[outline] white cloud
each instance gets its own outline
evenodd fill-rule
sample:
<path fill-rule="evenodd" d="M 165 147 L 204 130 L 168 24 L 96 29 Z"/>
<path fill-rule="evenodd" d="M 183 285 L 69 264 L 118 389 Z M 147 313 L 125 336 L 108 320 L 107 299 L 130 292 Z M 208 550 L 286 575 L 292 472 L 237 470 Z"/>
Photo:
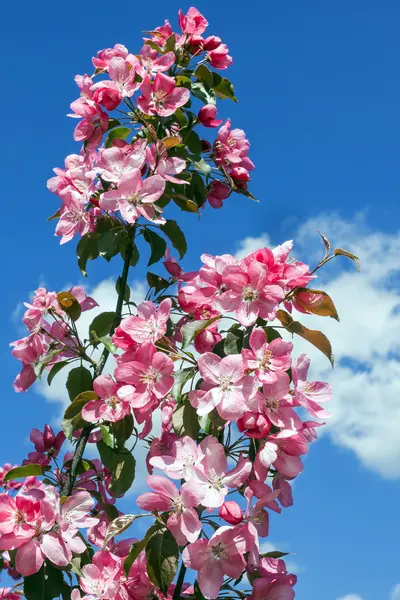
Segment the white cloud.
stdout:
<path fill-rule="evenodd" d="M 327 215 L 307 221 L 299 230 L 295 238 L 298 247 L 297 254 L 307 261 L 319 244 L 317 230 L 322 231 L 336 247 L 343 247 L 359 256 L 361 260 L 361 274 L 349 263 L 343 271 L 345 258 L 341 257 L 324 267 L 321 286 L 330 294 L 334 301 L 341 319 L 340 324 L 332 319 L 300 315 L 299 319 L 308 327 L 322 330 L 331 341 L 336 358 L 335 371 L 331 370 L 325 357 L 303 340 L 296 339 L 295 348 L 297 353 L 304 351 L 313 358 L 311 377 L 327 379 L 333 383 L 334 397 L 330 407 L 333 416 L 328 422 L 328 431 L 334 442 L 354 451 L 363 464 L 386 478 L 400 478 L 400 446 L 398 442 L 400 434 L 400 344 L 398 332 L 400 328 L 400 293 L 398 276 L 400 269 L 400 235 L 372 231 L 368 229 L 362 215 L 358 215 L 351 221 L 346 221 L 335 215 Z"/>
<path fill-rule="evenodd" d="M 350 594 L 339 598 L 336 599 L 338 600 L 362 600 L 362 598 L 358 595 L 354 594 Z"/>
<path fill-rule="evenodd" d="M 267 247 L 271 246 L 271 242 L 270 237 L 265 233 L 263 233 L 259 236 L 253 237 L 249 236 L 239 241 L 235 255 L 239 259 L 243 258 L 252 252 L 260 248 Z"/>
<path fill-rule="evenodd" d="M 400 600 L 400 583 L 396 585 L 395 586 L 391 593 L 390 600 Z"/>

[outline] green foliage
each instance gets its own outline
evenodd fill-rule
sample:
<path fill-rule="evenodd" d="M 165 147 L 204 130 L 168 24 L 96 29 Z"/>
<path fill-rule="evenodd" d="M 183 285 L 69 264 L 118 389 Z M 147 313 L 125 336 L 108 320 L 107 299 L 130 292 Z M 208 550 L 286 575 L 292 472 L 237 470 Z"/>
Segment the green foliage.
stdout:
<path fill-rule="evenodd" d="M 25 478 L 29 476 L 33 476 L 44 475 L 46 471 L 52 470 L 47 466 L 43 466 L 39 464 L 30 464 L 19 467 L 16 467 L 8 471 L 5 476 L 4 479 L 5 482 L 11 481 L 15 479 L 21 478 Z"/>
<path fill-rule="evenodd" d="M 83 275 L 87 277 L 86 265 L 88 260 L 94 260 L 99 256 L 98 243 L 100 236 L 97 232 L 91 232 L 86 234 L 82 237 L 78 243 L 77 248 L 78 265 Z"/>
<path fill-rule="evenodd" d="M 175 576 L 177 570 L 179 558 L 179 551 L 177 543 L 171 532 L 167 529 L 155 532 L 157 533 L 151 536 L 146 545 L 147 572 L 151 581 L 163 594 L 167 594 L 168 587 L 172 582 Z"/>
<path fill-rule="evenodd" d="M 80 366 L 73 369 L 69 372 L 67 380 L 66 385 L 70 399 L 73 400 L 81 393 L 87 391 L 92 390 L 93 381 L 92 376 L 89 370 L 82 366 Z"/>
<path fill-rule="evenodd" d="M 116 497 L 120 496 L 126 492 L 131 486 L 135 477 L 135 469 L 136 461 L 130 452 L 124 447 L 115 450 L 106 445 L 104 442 L 100 441 L 97 445 L 102 462 L 112 473 L 112 482 L 110 488 L 111 493 Z"/>
<path fill-rule="evenodd" d="M 200 427 L 197 414 L 196 409 L 192 407 L 188 399 L 185 403 L 177 405 L 172 416 L 172 422 L 175 433 L 180 437 L 188 436 L 195 440 L 196 440 L 200 430 Z"/>
<path fill-rule="evenodd" d="M 165 240 L 155 232 L 151 230 L 146 228 L 143 233 L 144 239 L 149 245 L 151 250 L 151 254 L 150 258 L 148 262 L 148 266 L 158 262 L 164 256 L 167 246 Z"/>
<path fill-rule="evenodd" d="M 114 138 L 115 139 L 126 139 L 132 131 L 130 128 L 121 126 L 111 130 L 107 136 L 105 144 L 106 148 L 108 148 L 112 147 Z"/>
<path fill-rule="evenodd" d="M 196 320 L 191 322 L 186 325 L 181 329 L 182 337 L 182 347 L 183 349 L 187 347 L 194 341 L 195 337 L 216 321 L 222 317 L 217 316 L 207 320 Z"/>
<path fill-rule="evenodd" d="M 45 563 L 37 573 L 24 578 L 24 595 L 27 600 L 52 600 L 61 596 L 66 599 L 70 597 L 71 589 L 64 580 L 62 571 L 52 566 L 48 563 Z"/>
<path fill-rule="evenodd" d="M 100 339 L 109 334 L 116 318 L 116 312 L 104 312 L 95 317 L 89 327 L 89 338 L 92 344 L 96 346 L 99 343 Z"/>

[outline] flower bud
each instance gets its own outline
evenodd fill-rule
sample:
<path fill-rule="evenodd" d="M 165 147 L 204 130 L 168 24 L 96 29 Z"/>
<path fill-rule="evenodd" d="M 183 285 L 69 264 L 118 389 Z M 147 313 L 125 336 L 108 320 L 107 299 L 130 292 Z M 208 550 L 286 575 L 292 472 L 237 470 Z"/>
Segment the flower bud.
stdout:
<path fill-rule="evenodd" d="M 122 100 L 122 96 L 120 92 L 116 89 L 109 87 L 103 86 L 105 87 L 100 87 L 95 90 L 93 96 L 93 100 L 106 108 L 106 110 L 112 111 L 119 105 Z"/>
<path fill-rule="evenodd" d="M 233 168 L 230 173 L 231 177 L 236 181 L 242 181 L 246 182 L 250 180 L 250 175 L 247 169 L 243 167 L 238 166 Z"/>
<path fill-rule="evenodd" d="M 236 502 L 232 501 L 226 501 L 219 509 L 218 513 L 220 518 L 224 519 L 228 523 L 232 525 L 236 525 L 240 524 L 243 520 L 243 515 L 242 511 L 240 507 Z"/>
<path fill-rule="evenodd" d="M 203 124 L 206 127 L 219 127 L 223 121 L 215 119 L 217 112 L 217 107 L 212 104 L 207 104 L 201 108 L 198 114 L 198 118 L 199 122 Z"/>
<path fill-rule="evenodd" d="M 266 437 L 270 430 L 272 425 L 268 419 L 263 415 L 259 413 L 247 411 L 237 422 L 237 424 L 239 431 L 243 432 L 249 437 L 256 439 L 261 439 Z"/>
<path fill-rule="evenodd" d="M 207 199 L 210 204 L 213 208 L 221 208 L 224 200 L 229 196 L 231 190 L 229 186 L 218 181 L 214 180 L 211 184 L 209 192 L 207 194 Z"/>

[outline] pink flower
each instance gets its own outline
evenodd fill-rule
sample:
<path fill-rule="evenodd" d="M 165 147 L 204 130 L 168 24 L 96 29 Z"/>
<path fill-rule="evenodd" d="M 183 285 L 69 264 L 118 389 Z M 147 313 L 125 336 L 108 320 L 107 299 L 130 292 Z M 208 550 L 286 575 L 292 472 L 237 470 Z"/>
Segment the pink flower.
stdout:
<path fill-rule="evenodd" d="M 310 360 L 305 354 L 301 354 L 293 368 L 293 381 L 296 391 L 295 400 L 316 418 L 324 419 L 330 417 L 330 413 L 322 408 L 319 403 L 323 403 L 332 399 L 332 388 L 330 384 L 322 382 L 307 382 L 307 375 L 310 364 Z"/>
<path fill-rule="evenodd" d="M 74 112 L 74 114 L 68 115 L 75 118 L 84 118 L 76 127 L 74 133 L 74 137 L 75 141 L 81 141 L 90 140 L 94 146 L 99 145 L 103 133 L 107 130 L 109 119 L 108 115 L 100 109 L 99 105 L 91 101 L 87 102 L 85 98 L 80 98 L 71 104 L 71 108 Z"/>
<path fill-rule="evenodd" d="M 80 581 L 80 585 L 83 591 L 88 594 L 93 594 L 96 598 L 108 600 L 115 597 L 120 585 L 119 578 L 122 565 L 122 560 L 107 550 L 103 552 L 101 551 L 96 552 L 92 559 L 92 563 L 83 566 Z"/>
<path fill-rule="evenodd" d="M 164 259 L 163 264 L 169 274 L 175 279 L 179 278 L 182 272 L 182 269 L 179 264 L 176 258 L 171 256 L 171 252 L 168 246 L 164 255 Z"/>
<path fill-rule="evenodd" d="M 85 289 L 81 286 L 73 286 L 69 291 L 78 301 L 81 307 L 82 313 L 99 305 L 92 297 L 86 295 Z"/>
<path fill-rule="evenodd" d="M 227 185 L 215 180 L 211 182 L 210 188 L 206 196 L 208 201 L 213 208 L 221 208 L 223 204 L 223 200 L 225 200 L 229 196 L 231 192 L 231 188 Z"/>
<path fill-rule="evenodd" d="M 244 364 L 248 369 L 255 370 L 255 374 L 259 381 L 263 383 L 272 383 L 278 380 L 277 372 L 287 371 L 291 366 L 291 353 L 293 348 L 293 344 L 278 338 L 267 344 L 265 331 L 261 328 L 256 328 L 252 330 L 250 337 L 250 350 L 246 349 L 242 350 L 242 355 Z"/>
<path fill-rule="evenodd" d="M 261 439 L 266 437 L 272 427 L 272 423 L 262 414 L 255 412 L 248 411 L 237 421 L 237 425 L 240 432 L 244 432 L 248 437 L 255 439 Z"/>
<path fill-rule="evenodd" d="M 170 299 L 167 298 L 162 301 L 157 309 L 153 302 L 147 301 L 140 304 L 137 309 L 138 315 L 126 318 L 122 321 L 120 326 L 123 331 L 132 337 L 135 342 L 142 343 L 147 341 L 153 344 L 164 336 L 167 330 L 167 322 L 170 316 L 170 312 L 172 303 Z"/>
<path fill-rule="evenodd" d="M 232 64 L 233 60 L 229 54 L 229 50 L 226 44 L 220 44 L 217 48 L 209 52 L 208 53 L 208 58 L 211 64 L 214 68 L 221 69 L 226 69 Z"/>
<path fill-rule="evenodd" d="M 295 429 L 301 426 L 301 420 L 293 409 L 293 399 L 290 393 L 290 379 L 286 372 L 278 371 L 276 381 L 263 384 L 263 392 L 258 394 L 259 406 L 259 412 L 263 413 L 273 425 L 280 428 Z"/>
<path fill-rule="evenodd" d="M 197 498 L 191 493 L 190 484 L 187 483 L 182 485 L 179 492 L 174 484 L 164 477 L 154 476 L 148 476 L 146 480 L 148 485 L 156 491 L 154 492 L 148 492 L 141 495 L 137 498 L 137 503 L 140 508 L 150 511 L 156 510 L 163 511 L 172 511 L 167 521 L 167 526 L 176 539 L 179 545 L 184 545 L 188 542 L 196 542 L 202 527 L 197 513 L 194 507 L 198 506 Z"/>
<path fill-rule="evenodd" d="M 215 119 L 217 112 L 217 107 L 212 104 L 207 104 L 201 108 L 198 114 L 198 119 L 200 123 L 207 127 L 216 127 L 221 126 L 222 120 L 217 120 Z"/>
<path fill-rule="evenodd" d="M 152 75 L 158 72 L 163 72 L 168 70 L 175 62 L 175 54 L 171 51 L 159 56 L 156 50 L 145 44 L 142 48 L 140 54 L 140 62 L 142 68 L 138 67 L 138 71 L 141 76 L 144 77 L 148 74 Z"/>
<path fill-rule="evenodd" d="M 197 499 L 198 503 L 210 508 L 217 508 L 223 505 L 229 488 L 234 488 L 239 487 L 247 481 L 251 471 L 252 466 L 250 461 L 240 456 L 237 466 L 229 472 L 224 447 L 212 436 L 207 436 L 199 445 L 199 449 L 203 456 L 200 463 L 192 467 L 187 467 L 185 477 L 190 486 L 191 491 Z"/>
<path fill-rule="evenodd" d="M 259 467 L 264 468 L 263 477 L 265 478 L 270 466 L 273 465 L 277 471 L 287 478 L 295 478 L 303 469 L 303 465 L 301 461 L 300 456 L 308 452 L 308 444 L 306 438 L 295 430 L 290 429 L 286 429 L 273 436 L 270 436 L 268 440 L 256 455 L 255 468 L 258 472 Z"/>
<path fill-rule="evenodd" d="M 150 402 L 153 395 L 158 399 L 164 398 L 170 391 L 174 383 L 174 379 L 172 375 L 174 368 L 174 364 L 170 358 L 164 353 L 157 351 L 157 348 L 150 342 L 145 342 L 137 350 L 134 361 L 130 361 L 119 365 L 115 371 L 115 376 L 117 380 L 125 383 L 134 385 L 136 389 L 130 404 L 135 408 L 139 408 L 143 407 Z"/>
<path fill-rule="evenodd" d="M 44 432 L 42 432 L 38 429 L 32 429 L 30 435 L 30 439 L 34 445 L 36 452 L 31 452 L 28 456 L 29 460 L 24 462 L 23 464 L 30 463 L 36 464 L 49 465 L 53 456 L 57 457 L 60 451 L 61 447 L 65 440 L 65 434 L 61 430 L 56 437 L 52 429 L 49 425 L 45 425 Z"/>
<path fill-rule="evenodd" d="M 121 57 L 114 57 L 109 61 L 108 70 L 110 78 L 115 85 L 116 90 L 121 94 L 121 97 L 131 97 L 135 91 L 139 88 L 140 83 L 135 81 L 136 71 L 131 62 Z M 99 85 L 104 85 L 102 81 Z"/>
<path fill-rule="evenodd" d="M 153 82 L 147 75 L 144 79 L 141 85 L 141 90 L 142 94 L 137 101 L 138 107 L 146 114 L 152 115 L 156 114 L 163 117 L 172 115 L 177 109 L 185 104 L 189 100 L 190 92 L 187 88 L 177 87 L 174 78 L 166 76 L 162 73 L 157 73 Z"/>
<path fill-rule="evenodd" d="M 220 129 L 216 140 L 214 146 L 215 157 L 217 164 L 221 164 L 227 168 L 228 170 L 236 166 L 240 166 L 250 170 L 254 169 L 254 165 L 248 157 L 250 146 L 243 130 L 237 129 L 231 130 L 231 122 L 229 118 Z"/>
<path fill-rule="evenodd" d="M 240 267 L 233 266 L 226 269 L 223 276 L 223 280 L 229 289 L 221 296 L 220 301 L 221 306 L 227 311 L 236 310 L 236 315 L 241 324 L 245 326 L 253 325 L 259 317 L 269 320 L 273 320 L 280 301 L 283 299 L 284 295 L 282 288 L 276 285 L 268 285 L 268 272 L 266 266 L 260 263 L 255 261 L 250 264 L 246 270 Z"/>
<path fill-rule="evenodd" d="M 245 600 L 294 600 L 295 596 L 295 593 L 291 585 L 277 582 L 273 582 L 269 579 L 261 578 L 256 578 L 253 583 L 253 588 L 252 595 Z"/>
<path fill-rule="evenodd" d="M 158 175 L 151 176 L 143 181 L 141 177 L 141 173 L 139 169 L 133 169 L 122 175 L 117 190 L 112 190 L 104 193 L 100 199 L 100 205 L 102 209 L 109 211 L 114 211 L 119 210 L 124 219 L 129 223 L 134 223 L 141 216 L 153 222 L 161 223 L 165 220 L 156 217 L 157 210 L 153 205 L 163 194 L 165 187 L 165 181 Z"/>
<path fill-rule="evenodd" d="M 200 388 L 206 392 L 194 391 L 189 393 L 190 402 L 197 409 L 197 413 L 201 416 L 209 414 L 215 407 L 221 417 L 230 421 L 234 421 L 242 416 L 246 410 L 248 401 L 255 396 L 257 389 L 255 379 L 247 375 L 240 355 L 230 355 L 222 359 L 213 353 L 207 352 L 198 359 L 200 374 L 204 381 Z"/>
<path fill-rule="evenodd" d="M 91 216 L 85 209 L 85 204 L 82 200 L 81 195 L 72 188 L 67 188 L 62 195 L 63 204 L 60 210 L 60 217 L 56 225 L 55 235 L 61 237 L 60 244 L 63 244 L 69 241 L 76 235 L 85 235 L 92 228 L 92 221 Z"/>
<path fill-rule="evenodd" d="M 85 421 L 93 423 L 103 420 L 114 422 L 119 421 L 131 412 L 131 405 L 125 400 L 127 388 L 131 391 L 131 386 L 119 386 L 113 381 L 109 375 L 102 376 L 95 378 L 93 385 L 94 390 L 99 397 L 98 399 L 87 402 L 82 409 L 82 416 Z"/>
<path fill-rule="evenodd" d="M 180 9 L 178 13 L 179 24 L 181 28 L 183 33 L 195 35 L 200 35 L 204 32 L 208 25 L 208 22 L 202 14 L 194 7 L 190 7 L 186 15 L 184 15 Z"/>
<path fill-rule="evenodd" d="M 130 147 L 128 152 L 118 147 L 105 148 L 100 151 L 100 158 L 97 163 L 95 168 L 96 172 L 100 174 L 102 179 L 108 182 L 119 184 L 122 177 L 135 171 L 142 168 L 144 164 L 146 156 L 146 140 L 138 140 Z"/>
<path fill-rule="evenodd" d="M 237 525 L 243 521 L 243 515 L 242 511 L 240 507 L 236 502 L 232 501 L 225 501 L 223 505 L 219 509 L 218 513 L 219 517 L 223 519 L 227 522 L 232 525 Z"/>
<path fill-rule="evenodd" d="M 186 167 L 186 162 L 184 159 L 177 157 L 168 157 L 166 149 L 162 142 L 156 145 L 148 146 L 146 150 L 146 157 L 150 168 L 155 174 L 159 175 L 167 181 L 177 184 L 185 184 L 186 182 L 174 176 L 184 171 Z"/>
<path fill-rule="evenodd" d="M 154 467 L 164 470 L 168 477 L 175 479 L 187 478 L 187 470 L 199 464 L 203 458 L 203 454 L 200 448 L 201 445 L 198 447 L 193 439 L 188 436 L 181 438 L 177 438 L 170 435 L 166 438 L 164 434 L 155 448 L 151 447 L 150 453 L 149 464 Z"/>
<path fill-rule="evenodd" d="M 223 582 L 224 575 L 237 579 L 241 575 L 245 568 L 246 564 L 243 556 L 246 550 L 245 541 L 242 535 L 238 534 L 236 528 L 228 527 L 220 527 L 212 536 L 209 541 L 203 538 L 187 546 L 182 553 L 183 562 L 188 567 L 198 571 L 198 580 L 200 589 L 205 598 L 211 599 L 217 598 L 220 589 Z"/>
<path fill-rule="evenodd" d="M 94 85 L 92 89 L 93 89 L 93 101 L 103 106 L 106 110 L 111 111 L 115 109 L 119 105 L 122 100 L 122 93 L 113 82 L 108 81 L 104 81 Z"/>
<path fill-rule="evenodd" d="M 113 48 L 109 48 L 102 50 L 97 53 L 97 57 L 92 57 L 92 63 L 96 69 L 107 70 L 110 62 L 112 58 L 116 57 L 120 57 L 125 58 L 128 56 L 128 51 L 125 46 L 120 44 L 116 44 Z"/>

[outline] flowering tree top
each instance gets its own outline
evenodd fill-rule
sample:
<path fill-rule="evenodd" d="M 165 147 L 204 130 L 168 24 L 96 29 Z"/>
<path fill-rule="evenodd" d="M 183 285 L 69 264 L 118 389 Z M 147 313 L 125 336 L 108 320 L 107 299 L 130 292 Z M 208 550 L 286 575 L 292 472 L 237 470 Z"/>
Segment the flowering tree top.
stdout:
<path fill-rule="evenodd" d="M 49 385 L 64 368 L 68 371 L 66 385 L 70 400 L 58 433 L 48 425 L 30 432 L 33 449 L 21 466 L 4 465 L 0 472 L 0 546 L 3 568 L 16 583 L 0 590 L 0 598 L 96 600 L 190 599 L 293 600 L 296 575 L 287 572 L 283 552 L 262 552 L 260 540 L 269 535 L 269 514 L 293 505 L 291 483 L 303 470 L 302 459 L 329 414 L 324 405 L 331 397 L 330 384 L 312 380 L 308 356 L 295 354 L 296 335 L 312 343 L 333 363 L 332 347 L 323 333 L 306 328 L 292 315 L 297 312 L 339 319 L 332 298 L 313 285 L 317 270 L 340 254 L 358 262 L 347 250 L 333 249 L 323 235 L 325 254 L 314 269 L 291 257 L 291 240 L 271 249 L 263 247 L 240 260 L 233 256 L 203 254 L 196 271 L 184 272 L 179 262 L 187 251 L 187 240 L 177 221 L 167 218 L 170 202 L 189 214 L 222 207 L 233 192 L 252 199 L 248 187 L 254 166 L 245 132 L 218 118 L 217 101 L 236 100 L 233 85 L 222 73 L 233 63 L 227 46 L 215 35 L 204 36 L 209 23 L 193 6 L 185 15 L 179 10 L 179 32 L 174 32 L 169 22 L 148 32 L 138 55 L 120 44 L 100 51 L 92 60 L 95 73 L 75 76 L 81 95 L 71 104 L 75 141 L 83 143 L 79 154 L 69 155 L 47 185 L 62 203 L 53 217 L 61 245 L 77 237 L 77 264 L 86 277 L 88 260 L 121 258 L 123 267 L 116 281 L 116 311 L 100 313 L 85 332 L 80 325 L 81 314 L 98 306 L 81 285 L 55 293 L 39 287 L 22 317 L 28 335 L 12 343 L 12 353 L 23 365 L 13 384 L 16 392 L 26 391 L 38 379 L 46 377 Z M 158 272 L 147 271 L 148 292 L 141 303 L 132 302 L 127 278 L 140 259 L 137 241 L 141 236 L 150 248 L 148 266 L 159 265 Z M 147 449 L 136 457 L 146 463 L 148 476 L 128 515 L 121 512 L 117 503 L 131 488 L 135 478 L 135 447 L 138 442 Z M 206 128 L 217 130 L 214 142 L 203 139 Z"/>

